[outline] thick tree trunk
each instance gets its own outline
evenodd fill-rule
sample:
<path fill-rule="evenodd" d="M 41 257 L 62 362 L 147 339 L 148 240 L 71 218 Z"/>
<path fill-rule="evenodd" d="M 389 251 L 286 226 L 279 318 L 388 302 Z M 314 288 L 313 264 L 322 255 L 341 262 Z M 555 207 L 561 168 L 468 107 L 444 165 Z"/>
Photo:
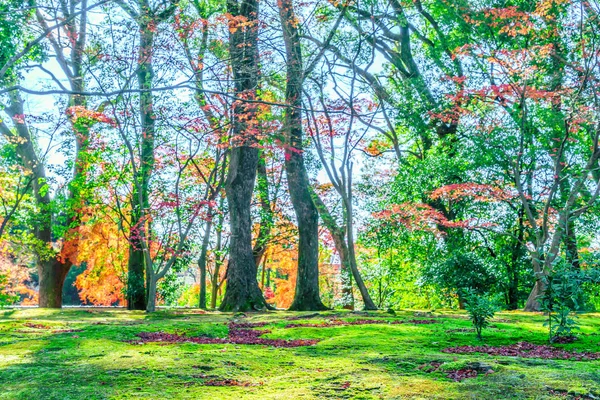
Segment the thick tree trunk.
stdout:
<path fill-rule="evenodd" d="M 226 187 L 227 198 L 229 206 L 231 234 L 229 257 L 229 264 L 227 272 L 227 285 L 224 299 L 220 307 L 221 311 L 236 311 L 259 310 L 266 308 L 266 303 L 257 283 L 257 270 L 254 258 L 252 244 L 252 232 L 250 208 L 258 157 L 257 149 L 249 147 L 239 147 L 232 150 L 230 162 L 230 171 Z"/>
<path fill-rule="evenodd" d="M 546 285 L 543 278 L 543 263 L 538 255 L 532 255 L 532 261 L 535 277 L 536 275 L 536 281 L 529 295 L 524 308 L 524 311 L 540 311 L 540 304 L 538 299 L 544 292 L 546 288 Z"/>
<path fill-rule="evenodd" d="M 303 156 L 303 141 L 301 103 L 303 80 L 303 63 L 297 21 L 291 0 L 280 0 L 278 4 L 286 51 L 287 82 L 286 87 L 286 101 L 288 105 L 285 116 L 284 130 L 286 139 L 285 158 L 285 166 L 289 190 L 297 221 L 299 234 L 297 280 L 295 294 L 290 310 L 302 311 L 327 309 L 321 301 L 319 293 L 319 268 L 318 212 L 311 198 L 309 183 Z"/>
<path fill-rule="evenodd" d="M 154 277 L 150 277 L 148 280 L 147 285 L 148 293 L 146 309 L 147 312 L 154 312 L 156 309 L 157 282 L 157 279 Z"/>
<path fill-rule="evenodd" d="M 143 251 L 140 249 L 141 245 L 140 240 L 130 238 L 130 243 L 128 265 L 128 272 L 126 293 L 127 295 L 127 308 L 130 310 L 146 310 L 146 297 L 145 272 L 145 267 Z"/>
<path fill-rule="evenodd" d="M 529 295 L 525 306 L 523 311 L 540 311 L 540 304 L 538 298 L 545 292 L 546 286 L 543 281 L 544 280 L 538 279 Z"/>
<path fill-rule="evenodd" d="M 296 171 L 292 172 L 288 172 L 288 182 L 293 203 L 297 218 L 299 231 L 298 259 L 297 280 L 294 300 L 289 310 L 303 311 L 324 310 L 326 308 L 320 300 L 319 289 L 319 283 L 318 256 L 319 252 L 318 233 L 318 214 L 313 204 L 306 186 L 307 182 L 303 179 L 296 176 Z M 293 170 L 297 167 L 288 167 L 288 170 Z"/>
<path fill-rule="evenodd" d="M 63 263 L 55 259 L 47 261 L 43 261 L 38 264 L 39 284 L 39 307 L 44 308 L 62 308 L 62 295 L 64 282 L 72 264 L 68 263 Z"/>
<path fill-rule="evenodd" d="M 256 106 L 250 102 L 238 101 L 233 110 L 232 147 L 228 174 L 225 188 L 229 207 L 231 235 L 226 292 L 220 308 L 223 311 L 241 311 L 266 309 L 267 305 L 257 282 L 257 272 L 252 245 L 251 203 L 258 163 L 257 139 L 255 135 L 256 125 Z M 227 11 L 234 17 L 240 17 L 245 20 L 244 25 L 230 29 L 230 46 L 231 64 L 237 97 L 251 99 L 255 98 L 258 81 L 259 68 L 257 19 L 258 15 L 258 0 L 228 0 Z"/>

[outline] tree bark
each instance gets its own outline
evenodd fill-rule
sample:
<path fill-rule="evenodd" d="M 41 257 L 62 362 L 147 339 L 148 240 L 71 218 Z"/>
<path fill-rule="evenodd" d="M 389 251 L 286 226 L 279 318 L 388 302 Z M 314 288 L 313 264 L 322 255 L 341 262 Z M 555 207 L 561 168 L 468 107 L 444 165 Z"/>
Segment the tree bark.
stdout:
<path fill-rule="evenodd" d="M 10 91 L 9 96 L 9 106 L 4 109 L 13 120 L 16 132 L 20 139 L 17 143 L 17 153 L 23 165 L 31 171 L 32 187 L 36 204 L 39 209 L 34 231 L 35 238 L 44 245 L 51 248 L 53 243 L 52 230 L 52 214 L 50 192 L 43 163 L 38 157 L 32 139 L 29 128 L 23 118 L 24 112 L 23 101 L 18 91 Z M 67 33 L 77 38 L 71 42 L 69 62 L 65 56 L 65 48 L 60 46 L 52 33 L 47 34 L 46 38 L 56 53 L 58 63 L 68 79 L 71 89 L 76 93 L 84 90 L 82 61 L 86 44 L 87 11 L 87 0 L 80 1 L 81 13 L 78 19 L 72 19 L 63 26 Z M 62 260 L 59 255 L 38 254 L 37 266 L 39 277 L 39 306 L 47 308 L 62 308 L 62 290 L 65 279 L 72 265 L 70 260 Z M 69 184 L 69 201 L 72 205 L 69 211 L 70 223 L 74 228 L 69 230 L 68 234 L 76 234 L 80 223 L 80 208 L 83 202 L 79 195 L 79 186 L 85 179 L 85 172 L 87 164 L 84 154 L 88 143 L 88 131 L 80 132 L 72 125 L 76 146 L 74 175 Z M 69 106 L 86 106 L 85 98 L 75 95 L 69 95 Z M 37 8 L 35 14 L 38 22 L 43 29 L 50 32 L 45 17 Z M 74 2 L 63 8 L 64 18 L 70 18 L 78 3 Z M 0 120 L 0 130 L 6 137 L 14 136 L 11 130 Z M 78 238 L 66 237 L 64 241 Z"/>
<path fill-rule="evenodd" d="M 141 90 L 139 108 L 141 123 L 141 146 L 140 165 L 134 177 L 134 183 L 132 199 L 131 224 L 131 231 L 129 236 L 130 246 L 128 265 L 127 294 L 127 304 L 129 310 L 143 310 L 147 308 L 146 292 L 150 289 L 145 286 L 145 259 L 141 232 L 146 229 L 145 215 L 149 207 L 149 188 L 151 176 L 154 168 L 154 151 L 155 117 L 153 110 L 153 96 L 151 90 L 154 77 L 152 58 L 154 35 L 153 21 L 147 4 L 140 6 L 139 27 L 139 34 L 138 67 L 137 74 L 138 86 Z"/>
<path fill-rule="evenodd" d="M 156 309 L 156 303 L 157 285 L 157 281 L 156 277 L 149 277 L 147 284 L 148 295 L 147 297 L 146 312 L 154 312 Z"/>
<path fill-rule="evenodd" d="M 347 236 L 347 244 L 351 270 L 362 297 L 365 310 L 377 310 L 377 307 L 370 296 L 358 268 L 356 257 L 354 244 L 353 221 L 352 199 L 350 197 L 346 207 L 347 211 L 346 214 L 347 226 L 346 230 Z"/>
<path fill-rule="evenodd" d="M 507 303 L 507 308 L 510 310 L 514 310 L 518 309 L 519 298 L 518 297 L 519 275 L 518 266 L 519 260 L 523 253 L 524 231 L 524 210 L 522 206 L 518 211 L 517 228 L 517 236 L 515 239 L 510 262 L 507 273 L 509 282 L 507 293 L 508 300 Z"/>
<path fill-rule="evenodd" d="M 538 298 L 545 292 L 546 286 L 543 275 L 544 274 L 543 267 L 544 263 L 540 259 L 539 253 L 537 254 L 532 254 L 532 261 L 535 277 L 536 275 L 536 281 L 525 304 L 524 311 L 540 311 L 540 304 Z"/>
<path fill-rule="evenodd" d="M 260 213 L 261 217 L 258 235 L 253 248 L 253 255 L 256 267 L 260 265 L 268 244 L 271 235 L 271 231 L 273 224 L 273 212 L 269 196 L 269 184 L 266 166 L 266 161 L 263 157 L 259 156 L 257 171 L 257 185 L 256 190 L 260 205 Z"/>
<path fill-rule="evenodd" d="M 528 311 L 532 312 L 536 311 L 540 311 L 540 304 L 538 298 L 544 293 L 546 289 L 546 285 L 544 283 L 542 279 L 538 279 L 534 285 L 529 295 L 525 306 L 523 311 Z"/>
<path fill-rule="evenodd" d="M 336 249 L 340 258 L 341 266 L 342 300 L 343 304 L 343 308 L 353 310 L 354 308 L 354 298 L 352 288 L 352 276 L 353 276 L 348 248 L 344 236 L 345 236 L 343 231 L 337 224 L 335 220 L 331 215 L 327 207 L 316 193 L 311 190 L 311 197 L 326 227 L 329 231 L 333 238 Z"/>
<path fill-rule="evenodd" d="M 257 269 L 254 259 L 252 243 L 251 202 L 255 182 L 258 160 L 257 139 L 255 133 L 256 108 L 254 104 L 240 100 L 234 105 L 232 131 L 232 148 L 228 174 L 225 186 L 230 215 L 231 237 L 226 292 L 220 308 L 221 311 L 241 311 L 266 309 L 267 305 L 257 282 Z M 234 17 L 240 17 L 245 21 L 244 26 L 230 26 L 230 47 L 231 65 L 235 86 L 235 94 L 237 98 L 255 99 L 259 76 L 258 33 L 258 0 L 227 0 L 227 11 Z"/>
<path fill-rule="evenodd" d="M 202 245 L 200 256 L 198 260 L 198 264 L 200 273 L 199 292 L 199 309 L 207 309 L 206 300 L 206 276 L 207 254 L 210 236 L 212 229 L 213 222 L 212 221 L 212 210 L 213 209 L 209 208 L 209 218 L 206 224 Z"/>
<path fill-rule="evenodd" d="M 297 26 L 297 21 L 291 0 L 279 0 L 278 5 L 286 52 L 287 81 L 286 86 L 286 102 L 288 106 L 285 113 L 284 129 L 286 141 L 285 154 L 285 166 L 289 190 L 297 221 L 299 234 L 297 280 L 295 294 L 290 310 L 303 311 L 324 310 L 326 308 L 321 301 L 319 293 L 319 268 L 318 212 L 311 198 L 309 183 L 303 156 L 303 139 L 301 105 L 302 107 L 303 66 L 299 34 Z"/>
<path fill-rule="evenodd" d="M 220 270 L 223 260 L 221 256 L 222 240 L 222 228 L 224 220 L 224 212 L 219 213 L 218 222 L 216 229 L 215 259 L 215 264 L 211 282 L 211 298 L 210 305 L 211 309 L 215 309 L 218 295 L 218 292 L 220 288 Z M 224 200 L 221 196 L 219 204 L 219 210 L 223 211 Z"/>
<path fill-rule="evenodd" d="M 581 269 L 578 251 L 578 247 L 574 221 L 570 220 L 567 224 L 567 230 L 565 233 L 564 242 L 566 253 L 566 257 L 567 261 L 575 271 Z"/>
<path fill-rule="evenodd" d="M 62 308 L 62 296 L 64 281 L 71 267 L 70 263 L 63 263 L 56 259 L 52 259 L 38 263 L 39 285 L 39 308 Z"/>

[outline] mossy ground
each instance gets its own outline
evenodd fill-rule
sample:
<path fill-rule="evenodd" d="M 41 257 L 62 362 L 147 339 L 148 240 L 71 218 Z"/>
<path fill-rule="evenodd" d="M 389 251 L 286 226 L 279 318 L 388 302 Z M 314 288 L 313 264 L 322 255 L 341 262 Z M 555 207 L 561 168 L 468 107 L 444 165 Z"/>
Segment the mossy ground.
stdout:
<path fill-rule="evenodd" d="M 381 312 L 360 315 L 348 312 L 330 311 L 309 319 L 291 321 L 285 318 L 311 313 L 272 312 L 242 316 L 225 313 L 200 314 L 194 310 L 159 311 L 151 315 L 117 309 L 13 309 L 0 311 L 0 399 L 213 399 L 430 399 L 515 399 L 600 398 L 600 361 L 570 361 L 446 354 L 441 349 L 461 345 L 480 345 L 465 315 L 457 312 L 434 313 L 437 323 L 425 325 L 397 324 L 336 326 L 324 328 L 309 327 L 285 329 L 287 323 L 318 323 L 335 316 L 344 319 L 415 319 L 414 312 L 399 312 L 394 316 Z M 198 336 L 227 337 L 227 322 L 241 318 L 248 322 L 268 322 L 269 338 L 300 339 L 322 339 L 316 346 L 287 348 L 252 345 L 178 343 L 174 344 L 131 344 L 138 332 L 160 331 Z M 511 344 L 520 341 L 544 344 L 548 339 L 542 315 L 505 311 L 497 315 L 491 327 L 484 332 L 484 343 L 491 345 Z M 600 352 L 600 314 L 581 315 L 580 340 L 563 348 Z M 460 368 L 473 360 L 489 364 L 496 373 L 456 382 L 446 377 L 446 371 Z M 249 386 L 206 386 L 207 381 L 233 379 Z M 439 369 L 430 373 L 422 366 L 432 362 L 443 363 Z"/>

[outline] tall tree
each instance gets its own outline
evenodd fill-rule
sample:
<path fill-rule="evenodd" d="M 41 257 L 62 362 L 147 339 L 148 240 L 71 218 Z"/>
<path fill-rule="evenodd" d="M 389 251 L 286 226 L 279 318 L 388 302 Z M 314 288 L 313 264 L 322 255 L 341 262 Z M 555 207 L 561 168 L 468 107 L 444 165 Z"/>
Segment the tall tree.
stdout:
<path fill-rule="evenodd" d="M 156 125 L 156 116 L 154 110 L 154 97 L 152 92 L 154 77 L 153 52 L 157 25 L 165 21 L 174 14 L 178 2 L 174 0 L 169 0 L 166 5 L 161 3 L 153 7 L 148 0 L 137 0 L 137 7 L 132 6 L 125 0 L 117 1 L 138 25 L 139 46 L 138 51 L 138 67 L 136 73 L 140 93 L 139 98 L 139 112 L 141 124 L 140 164 L 134 177 L 133 191 L 131 199 L 131 231 L 129 235 L 130 246 L 128 266 L 127 293 L 128 310 L 146 310 L 148 299 L 146 280 L 150 278 L 144 273 L 147 267 L 144 254 L 143 237 L 148 234 L 147 221 L 145 217 L 150 206 L 149 202 L 150 184 L 155 161 L 154 160 Z"/>
<path fill-rule="evenodd" d="M 258 163 L 258 148 L 256 110 L 257 89 L 259 78 L 258 19 L 259 5 L 257 0 L 227 0 L 227 10 L 230 15 L 229 28 L 229 49 L 233 76 L 234 92 L 236 99 L 233 109 L 231 154 L 227 179 L 225 187 L 230 215 L 231 237 L 226 292 L 220 307 L 221 311 L 242 311 L 266 308 L 266 303 L 257 281 L 257 271 L 252 246 L 251 201 L 255 183 Z"/>
<path fill-rule="evenodd" d="M 285 166 L 289 190 L 297 221 L 299 234 L 298 255 L 298 270 L 295 294 L 290 310 L 322 310 L 326 308 L 321 301 L 319 294 L 319 259 L 318 212 L 312 200 L 309 188 L 309 181 L 304 162 L 303 147 L 302 99 L 304 76 L 304 71 L 297 17 L 295 13 L 292 0 L 279 0 L 278 4 L 281 24 L 286 51 L 286 67 L 287 71 L 286 94 L 286 104 L 284 125 L 285 139 Z"/>
<path fill-rule="evenodd" d="M 9 104 L 5 110 L 14 123 L 14 132 L 2 121 L 0 128 L 5 136 L 18 138 L 17 151 L 25 167 L 31 172 L 34 195 L 39 211 L 39 221 L 34 230 L 38 246 L 39 303 L 40 307 L 58 308 L 62 307 L 62 290 L 65 279 L 76 257 L 78 233 L 85 201 L 85 187 L 89 161 L 87 156 L 91 126 L 101 120 L 108 122 L 107 118 L 100 113 L 86 109 L 87 103 L 83 93 L 84 87 L 84 62 L 87 34 L 87 19 L 88 1 L 65 1 L 60 8 L 46 7 L 43 2 L 30 1 L 28 10 L 35 10 L 35 16 L 39 25 L 46 33 L 44 38 L 48 41 L 55 57 L 69 85 L 68 89 L 61 85 L 61 89 L 69 93 L 69 101 L 65 111 L 69 118 L 75 145 L 74 169 L 69 184 L 69 192 L 66 213 L 69 219 L 64 235 L 60 251 L 53 253 L 53 226 L 55 222 L 51 205 L 50 189 L 43 158 L 37 155 L 35 142 L 25 118 L 23 99 L 17 89 L 12 89 L 9 93 Z M 8 76 L 12 77 L 11 83 L 16 84 L 18 74 L 10 74 L 11 70 L 7 69 Z M 58 80 L 50 73 L 54 80 Z"/>

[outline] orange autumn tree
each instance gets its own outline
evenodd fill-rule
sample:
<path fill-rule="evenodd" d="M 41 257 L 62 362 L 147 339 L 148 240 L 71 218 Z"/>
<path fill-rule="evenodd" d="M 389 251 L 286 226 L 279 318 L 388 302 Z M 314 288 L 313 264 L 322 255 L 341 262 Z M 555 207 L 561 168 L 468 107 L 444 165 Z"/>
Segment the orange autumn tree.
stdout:
<path fill-rule="evenodd" d="M 84 224 L 80 229 L 80 236 L 78 240 L 78 250 L 76 258 L 77 264 L 85 263 L 86 269 L 76 278 L 75 285 L 79 291 L 79 295 L 82 302 L 100 306 L 107 306 L 117 304 L 123 307 L 126 303 L 124 293 L 124 278 L 127 272 L 128 254 L 128 240 L 120 233 L 118 225 L 110 216 L 104 215 L 98 220 L 93 220 L 92 213 L 88 213 L 84 218 Z"/>
<path fill-rule="evenodd" d="M 281 224 L 275 229 L 278 233 L 270 243 L 265 253 L 262 271 L 270 270 L 276 274 L 272 281 L 274 285 L 274 291 L 266 282 L 263 275 L 259 280 L 263 286 L 263 291 L 268 302 L 279 308 L 289 308 L 293 302 L 296 288 L 298 271 L 297 269 L 298 247 L 293 235 L 291 234 L 296 227 L 288 223 Z M 339 282 L 340 272 L 340 265 L 331 263 L 332 257 L 331 242 L 329 246 L 321 247 L 319 257 L 319 283 L 324 303 L 331 305 L 342 294 Z M 320 238 L 324 237 L 321 231 Z"/>
<path fill-rule="evenodd" d="M 270 247 L 267 254 L 268 258 L 267 265 L 277 272 L 277 276 L 274 280 L 275 284 L 274 297 L 273 301 L 278 308 L 289 308 L 293 301 L 297 277 L 297 261 L 298 253 L 296 244 L 287 247 L 277 244 Z"/>
<path fill-rule="evenodd" d="M 34 290 L 32 282 L 30 282 L 30 275 L 31 269 L 26 265 L 33 262 L 28 252 L 17 249 L 11 247 L 7 241 L 1 242 L 0 241 L 0 295 L 4 294 L 10 297 L 11 301 L 8 303 L 18 302 L 22 305 L 37 305 L 38 301 L 38 293 Z M 1 282 L 4 277 L 4 283 Z"/>

